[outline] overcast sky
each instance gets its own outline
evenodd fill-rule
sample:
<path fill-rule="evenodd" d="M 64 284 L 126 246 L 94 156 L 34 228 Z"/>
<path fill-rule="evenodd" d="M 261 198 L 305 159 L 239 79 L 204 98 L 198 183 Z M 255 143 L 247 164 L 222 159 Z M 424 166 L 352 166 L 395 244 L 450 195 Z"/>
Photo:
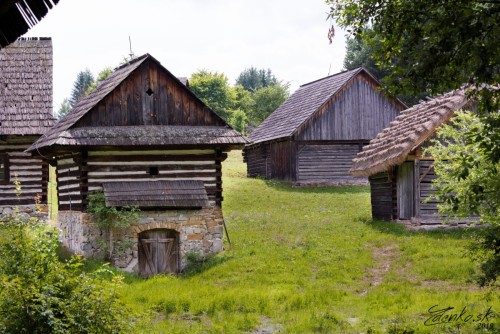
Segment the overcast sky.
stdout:
<path fill-rule="evenodd" d="M 292 92 L 303 84 L 341 71 L 345 51 L 345 35 L 337 28 L 334 44 L 329 44 L 327 34 L 331 21 L 327 20 L 328 7 L 323 0 L 144 0 L 140 1 L 124 0 L 61 0 L 59 4 L 39 23 L 27 33 L 25 37 L 52 37 L 54 53 L 54 112 L 58 111 L 60 102 L 69 95 L 77 73 L 87 67 L 95 75 L 106 66 L 116 67 L 129 53 L 129 35 L 132 42 L 132 51 L 137 56 L 148 53 L 161 62 L 163 66 L 177 76 L 188 76 L 201 69 L 224 73 L 232 86 L 238 74 L 248 67 L 270 68 L 278 79 L 290 82 Z"/>

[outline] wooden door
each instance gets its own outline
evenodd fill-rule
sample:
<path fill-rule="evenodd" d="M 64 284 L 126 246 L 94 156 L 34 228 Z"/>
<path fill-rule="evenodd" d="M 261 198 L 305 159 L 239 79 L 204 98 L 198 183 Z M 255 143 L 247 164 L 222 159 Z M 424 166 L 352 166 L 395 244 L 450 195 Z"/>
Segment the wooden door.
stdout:
<path fill-rule="evenodd" d="M 178 247 L 178 233 L 172 230 L 160 229 L 142 232 L 139 236 L 138 254 L 139 256 L 139 270 L 141 275 L 145 277 L 149 277 L 156 274 L 170 273 L 174 273 L 178 272 L 178 258 L 179 254 Z"/>
<path fill-rule="evenodd" d="M 405 162 L 398 167 L 397 180 L 397 193 L 398 211 L 399 219 L 410 220 L 414 215 L 414 171 L 413 162 Z"/>

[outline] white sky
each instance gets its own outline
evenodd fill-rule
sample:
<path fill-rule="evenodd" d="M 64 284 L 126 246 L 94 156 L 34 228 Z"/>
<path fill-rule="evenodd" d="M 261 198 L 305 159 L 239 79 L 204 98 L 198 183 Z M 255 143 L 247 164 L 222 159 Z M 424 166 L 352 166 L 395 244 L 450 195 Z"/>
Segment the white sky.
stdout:
<path fill-rule="evenodd" d="M 137 57 L 147 52 L 161 62 L 163 66 L 175 75 L 188 77 L 200 69 L 224 73 L 229 79 L 229 83 L 233 85 L 237 76 L 245 69 L 251 66 L 258 68 L 270 68 L 277 79 L 290 82 L 292 92 L 303 84 L 335 73 L 341 70 L 345 52 L 345 34 L 337 28 L 333 44 L 328 44 L 327 33 L 332 21 L 326 20 L 328 7 L 323 0 L 144 0 L 140 1 L 124 0 L 62 0 L 38 24 L 27 33 L 25 37 L 52 37 L 54 53 L 54 113 L 58 110 L 63 99 L 69 96 L 77 73 L 87 67 L 95 75 L 106 66 L 116 67 L 129 53 L 129 35 L 132 41 L 132 50 Z"/>

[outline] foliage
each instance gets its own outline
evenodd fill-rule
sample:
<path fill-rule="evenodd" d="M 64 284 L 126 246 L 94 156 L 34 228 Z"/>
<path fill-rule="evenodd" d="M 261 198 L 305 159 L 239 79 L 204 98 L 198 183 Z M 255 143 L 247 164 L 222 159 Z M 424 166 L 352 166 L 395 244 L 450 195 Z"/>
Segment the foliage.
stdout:
<path fill-rule="evenodd" d="M 242 86 L 246 90 L 250 92 L 254 92 L 262 88 L 270 86 L 278 85 L 279 82 L 270 69 L 258 69 L 252 66 L 253 67 L 248 68 L 241 72 L 236 80 L 236 84 Z"/>
<path fill-rule="evenodd" d="M 86 91 L 86 95 L 89 95 L 92 91 L 96 89 L 99 83 L 104 80 L 110 75 L 113 73 L 113 69 L 110 67 L 105 67 L 104 69 L 100 71 L 97 77 L 88 88 Z"/>
<path fill-rule="evenodd" d="M 132 312 L 121 303 L 116 289 L 121 286 L 121 278 L 115 275 L 110 283 L 108 276 L 111 274 L 107 269 L 103 268 L 91 274 L 81 273 L 81 261 L 76 257 L 65 263 L 59 261 L 56 251 L 59 245 L 56 231 L 48 229 L 43 223 L 36 221 L 27 221 L 15 216 L 10 220 L 0 224 L 0 235 L 8 235 L 10 238 L 0 238 L 0 315 L 0 332 L 5 333 L 123 333 L 131 331 Z"/>
<path fill-rule="evenodd" d="M 190 87 L 197 97 L 201 99 L 206 104 L 216 113 L 225 120 L 228 120 L 231 114 L 232 98 L 232 93 L 228 83 L 228 79 L 223 73 L 211 72 L 205 70 L 201 70 L 192 74 L 189 80 Z"/>
<path fill-rule="evenodd" d="M 228 123 L 236 130 L 243 134 L 245 133 L 245 129 L 247 125 L 247 117 L 245 113 L 241 110 L 237 109 L 232 112 Z"/>
<path fill-rule="evenodd" d="M 434 182 L 436 193 L 435 198 L 442 204 L 438 205 L 440 212 L 451 217 L 467 217 L 473 215 L 479 216 L 484 223 L 488 223 L 494 226 L 479 236 L 478 245 L 473 246 L 477 258 L 481 258 L 484 275 L 479 279 L 482 285 L 494 281 L 500 273 L 500 204 L 498 196 L 500 192 L 500 162 L 495 162 L 490 159 L 488 153 L 488 147 L 484 145 L 483 140 L 491 140 L 481 136 L 485 131 L 484 124 L 478 116 L 468 112 L 457 112 L 450 123 L 440 128 L 437 132 L 436 137 L 432 142 L 432 146 L 426 149 L 426 153 L 435 158 L 434 166 L 435 172 L 438 177 Z M 486 252 L 479 251 L 481 247 L 485 247 Z"/>
<path fill-rule="evenodd" d="M 72 110 L 72 107 L 68 99 L 66 97 L 61 104 L 59 109 L 56 115 L 57 118 L 60 119 L 62 118 Z"/>
<path fill-rule="evenodd" d="M 73 107 L 85 96 L 88 89 L 94 81 L 94 77 L 88 68 L 79 72 L 75 81 L 73 87 L 69 100 L 71 107 Z"/>
<path fill-rule="evenodd" d="M 253 93 L 252 97 L 254 101 L 254 106 L 251 110 L 248 115 L 249 120 L 253 125 L 257 126 L 267 117 L 279 107 L 288 97 L 288 85 L 284 86 L 277 84 L 275 85 L 269 86 L 258 89 Z"/>
<path fill-rule="evenodd" d="M 131 226 L 135 222 L 139 220 L 139 210 L 137 206 L 128 205 L 118 208 L 113 206 L 107 207 L 105 203 L 105 197 L 103 191 L 96 191 L 88 195 L 88 205 L 87 209 L 90 214 L 91 212 L 97 226 L 103 230 L 107 231 L 108 237 L 108 243 L 109 259 L 111 259 L 113 255 L 114 245 L 115 241 L 113 238 L 113 229 L 125 229 Z"/>
<path fill-rule="evenodd" d="M 500 8 L 499 1 L 467 0 L 435 1 L 417 0 L 386 1 L 369 0 L 326 0 L 331 5 L 329 16 L 336 19 L 337 23 L 354 35 L 363 38 L 366 31 L 371 30 L 380 38 L 380 43 L 369 44 L 373 47 L 373 58 L 382 69 L 387 69 L 389 74 L 383 80 L 389 93 L 395 94 L 441 93 L 467 85 L 471 89 L 470 96 L 478 102 L 476 112 L 482 125 L 476 135 L 470 138 L 470 143 L 481 149 L 481 157 L 486 164 L 496 166 L 500 160 L 500 119 L 499 115 L 500 103 L 500 90 L 496 87 L 500 81 Z M 460 162 L 464 171 L 462 184 L 476 185 L 482 194 L 491 188 L 487 178 L 477 177 L 471 168 L 471 161 L 463 157 Z M 466 190 L 459 210 L 471 209 L 470 215 L 480 208 L 488 207 L 489 203 L 483 203 L 479 207 L 475 204 L 482 199 L 487 200 L 488 196 L 476 195 L 471 187 L 452 190 L 455 191 Z"/>
<path fill-rule="evenodd" d="M 476 233 L 472 230 L 458 231 L 408 232 L 402 225 L 371 220 L 369 187 L 319 187 L 299 188 L 287 183 L 248 178 L 240 151 L 231 151 L 223 164 L 224 204 L 224 217 L 232 243 L 231 250 L 217 255 L 205 262 L 197 256 L 193 256 L 193 271 L 179 276 L 158 276 L 147 280 L 139 279 L 129 281 L 123 294 L 124 301 L 138 309 L 150 309 L 158 321 L 141 324 L 136 332 L 169 333 L 248 333 L 256 332 L 305 333 L 385 333 L 392 331 L 423 333 L 474 333 L 477 323 L 456 324 L 435 326 L 424 326 L 429 308 L 436 304 L 455 307 L 458 312 L 465 306 L 476 314 L 483 313 L 491 306 L 496 313 L 500 307 L 498 296 L 474 285 L 475 266 L 470 259 L 461 255 L 470 238 Z M 498 328 L 498 318 L 490 319 L 489 324 Z"/>

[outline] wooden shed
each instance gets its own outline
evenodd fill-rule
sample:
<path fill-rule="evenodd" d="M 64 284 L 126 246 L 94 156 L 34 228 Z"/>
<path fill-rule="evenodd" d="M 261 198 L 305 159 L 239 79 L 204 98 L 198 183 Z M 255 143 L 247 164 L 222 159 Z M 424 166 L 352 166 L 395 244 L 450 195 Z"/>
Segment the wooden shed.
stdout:
<path fill-rule="evenodd" d="M 267 179 L 275 179 L 293 182 L 300 185 L 307 184 L 344 184 L 367 183 L 366 179 L 362 180 L 351 177 L 348 172 L 352 160 L 368 142 L 406 107 L 399 101 L 388 98 L 378 91 L 379 83 L 369 72 L 362 68 L 343 72 L 303 85 L 293 94 L 256 129 L 249 136 L 250 143 L 244 148 L 244 158 L 247 164 L 247 173 L 249 177 L 263 177 Z"/>
<path fill-rule="evenodd" d="M 52 42 L 50 38 L 32 38 L 28 39 L 20 39 L 0 51 L 0 214 L 10 214 L 15 206 L 26 214 L 33 213 L 36 195 L 45 204 L 47 199 L 48 161 L 41 156 L 33 157 L 24 151 L 29 147 L 55 123 L 52 113 Z M 15 187 L 14 183 L 16 179 L 21 183 L 22 193 L 18 196 L 14 193 Z"/>
<path fill-rule="evenodd" d="M 103 189 L 107 206 L 138 205 L 141 210 L 141 221 L 130 229 L 120 240 L 131 245 L 113 259 L 116 265 L 139 271 L 146 276 L 156 273 L 178 271 L 184 266 L 187 252 L 200 252 L 205 255 L 222 250 L 223 219 L 221 205 L 223 199 L 221 163 L 230 149 L 241 148 L 247 141 L 195 96 L 191 90 L 150 55 L 146 54 L 119 67 L 90 94 L 76 105 L 73 110 L 31 147 L 30 151 L 53 157 L 52 163 L 57 166 L 59 205 L 59 226 L 64 232 L 63 241 L 66 246 L 85 256 L 97 256 L 102 252 L 95 240 L 99 234 L 86 212 L 88 194 Z"/>
<path fill-rule="evenodd" d="M 377 135 L 357 156 L 353 161 L 351 175 L 358 177 L 369 177 L 371 192 L 372 215 L 374 219 L 391 220 L 411 220 L 416 223 L 435 223 L 443 220 L 437 214 L 437 201 L 426 201 L 433 192 L 432 181 L 435 177 L 432 157 L 426 157 L 422 155 L 422 149 L 440 126 L 451 118 L 455 111 L 473 106 L 467 97 L 465 89 L 459 89 L 418 104 L 404 111 L 386 128 Z"/>

